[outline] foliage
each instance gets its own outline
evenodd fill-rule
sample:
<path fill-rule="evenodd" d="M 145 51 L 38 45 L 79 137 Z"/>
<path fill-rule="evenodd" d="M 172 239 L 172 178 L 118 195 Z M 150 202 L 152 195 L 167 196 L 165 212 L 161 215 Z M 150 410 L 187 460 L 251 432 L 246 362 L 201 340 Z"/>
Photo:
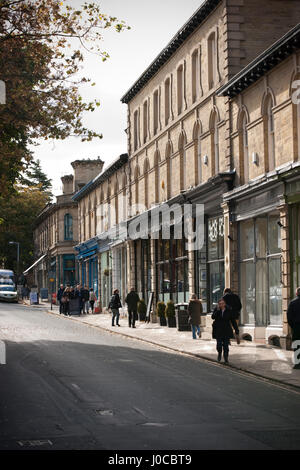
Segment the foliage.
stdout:
<path fill-rule="evenodd" d="M 164 319 L 165 315 L 166 305 L 163 301 L 159 301 L 157 304 L 156 311 L 158 317 L 163 317 Z"/>
<path fill-rule="evenodd" d="M 1 216 L 0 223 L 0 266 L 3 265 L 7 268 L 17 270 L 17 266 L 16 245 L 9 246 L 9 241 L 15 241 L 20 243 L 20 273 L 33 262 L 34 255 L 33 250 L 33 229 L 37 216 L 46 205 L 50 202 L 52 195 L 50 190 L 51 186 L 51 182 L 42 170 L 38 160 L 30 165 L 19 178 L 20 185 L 15 185 L 13 193 L 8 197 L 0 197 L 0 212 Z"/>
<path fill-rule="evenodd" d="M 171 299 L 169 302 L 168 300 L 166 307 L 165 314 L 167 318 L 174 318 L 175 316 L 175 305 L 173 301 Z"/>
<path fill-rule="evenodd" d="M 98 3 L 94 2 L 84 3 L 80 8 L 74 7 L 69 3 L 56 0 L 0 0 L 0 79 L 6 83 L 6 105 L 0 105 L 0 190 L 2 194 L 12 192 L 17 175 L 33 157 L 28 147 L 38 139 L 65 139 L 71 136 L 78 136 L 83 141 L 88 141 L 96 137 L 101 138 L 101 134 L 84 126 L 83 119 L 85 112 L 93 112 L 100 104 L 99 100 L 84 102 L 79 92 L 80 85 L 91 81 L 81 73 L 84 60 L 83 50 L 91 52 L 100 60 L 106 60 L 110 55 L 101 49 L 103 30 L 113 27 L 118 33 L 127 27 L 124 22 L 103 14 Z"/>

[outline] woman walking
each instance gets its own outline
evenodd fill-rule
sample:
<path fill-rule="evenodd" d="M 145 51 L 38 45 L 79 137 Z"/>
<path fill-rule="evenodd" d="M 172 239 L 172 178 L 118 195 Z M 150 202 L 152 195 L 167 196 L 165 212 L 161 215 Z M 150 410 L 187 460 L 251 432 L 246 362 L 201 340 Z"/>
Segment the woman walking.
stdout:
<path fill-rule="evenodd" d="M 218 361 L 220 362 L 222 358 L 222 351 L 224 354 L 224 359 L 225 363 L 228 363 L 229 353 L 229 349 L 230 339 L 234 338 L 233 329 L 234 329 L 239 344 L 239 337 L 238 339 L 239 332 L 237 324 L 231 309 L 228 307 L 223 299 L 218 300 L 218 306 L 214 310 L 212 315 L 213 323 L 213 338 L 217 340 Z"/>
<path fill-rule="evenodd" d="M 196 294 L 192 294 L 189 304 L 188 309 L 189 317 L 189 321 L 192 329 L 192 333 L 193 339 L 197 339 L 196 335 L 196 331 L 200 340 L 201 337 L 201 331 L 200 327 L 201 321 L 201 316 L 203 312 L 203 309 L 201 301 L 197 298 Z"/>
<path fill-rule="evenodd" d="M 89 302 L 91 307 L 92 315 L 94 312 L 94 306 L 95 302 L 97 299 L 96 295 L 93 290 L 93 288 L 90 288 L 89 297 Z"/>
<path fill-rule="evenodd" d="M 117 289 L 115 289 L 111 298 L 108 308 L 111 309 L 112 313 L 112 326 L 115 326 L 115 318 L 116 320 L 116 325 L 119 326 L 120 326 L 119 321 L 120 314 L 119 312 L 119 308 L 123 307 L 122 306 L 119 294 L 119 290 Z"/>
<path fill-rule="evenodd" d="M 68 287 L 64 290 L 64 292 L 62 296 L 63 312 L 64 315 L 70 316 L 70 303 L 71 293 L 71 289 L 72 288 Z"/>

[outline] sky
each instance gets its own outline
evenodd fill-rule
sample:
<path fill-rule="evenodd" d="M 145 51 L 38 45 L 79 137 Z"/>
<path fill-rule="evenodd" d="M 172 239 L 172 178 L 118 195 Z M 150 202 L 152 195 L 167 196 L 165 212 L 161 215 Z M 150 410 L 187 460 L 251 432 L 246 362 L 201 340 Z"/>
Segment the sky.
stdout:
<path fill-rule="evenodd" d="M 86 55 L 83 73 L 97 83 L 95 87 L 85 86 L 81 88 L 80 92 L 84 99 L 88 101 L 96 99 L 100 100 L 101 106 L 93 113 L 85 113 L 84 122 L 86 126 L 103 134 L 103 140 L 95 139 L 91 142 L 82 143 L 79 138 L 69 138 L 63 141 L 39 141 L 39 145 L 33 148 L 35 159 L 40 159 L 43 171 L 52 179 L 53 191 L 55 195 L 61 194 L 61 176 L 72 173 L 71 162 L 77 159 L 92 158 L 100 157 L 107 165 L 114 160 L 121 154 L 127 152 L 127 146 L 125 130 L 127 126 L 127 105 L 120 102 L 121 98 L 175 34 L 201 4 L 204 0 L 99 0 L 103 12 L 117 17 L 129 24 L 132 29 L 121 33 L 107 30 L 104 35 L 102 48 L 109 53 L 110 59 L 103 63 L 100 58 L 90 54 Z M 83 0 L 71 0 L 72 5 L 77 6 L 85 2 Z"/>

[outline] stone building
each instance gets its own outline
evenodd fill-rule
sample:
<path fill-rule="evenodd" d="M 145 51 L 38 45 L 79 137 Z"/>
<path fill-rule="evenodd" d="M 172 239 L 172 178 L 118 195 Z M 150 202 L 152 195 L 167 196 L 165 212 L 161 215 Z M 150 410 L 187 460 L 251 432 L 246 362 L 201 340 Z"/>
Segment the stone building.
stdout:
<path fill-rule="evenodd" d="M 129 242 L 130 263 L 132 267 L 129 280 L 146 299 L 150 291 L 155 292 L 155 300 L 186 302 L 192 292 L 196 292 L 203 300 L 205 312 L 211 312 L 222 293 L 225 283 L 225 262 L 228 228 L 224 226 L 224 215 L 223 194 L 233 189 L 236 183 L 236 169 L 232 158 L 231 131 L 231 106 L 229 98 L 217 96 L 217 91 L 275 41 L 293 26 L 300 12 L 300 2 L 271 0 L 263 3 L 256 0 L 206 0 L 121 99 L 128 105 L 128 125 L 129 183 L 130 205 L 136 205 L 136 213 L 141 203 L 147 209 L 165 202 L 183 204 L 187 202 L 205 206 L 205 239 L 203 248 L 195 252 L 189 250 L 184 240 L 176 240 L 171 229 L 171 240 L 142 239 Z M 226 284 L 230 281 L 227 275 Z"/>
<path fill-rule="evenodd" d="M 125 223 L 129 217 L 127 210 L 128 192 L 128 169 L 127 164 L 129 155 L 123 154 L 73 196 L 73 201 L 78 204 L 79 236 L 76 248 L 79 271 L 80 282 L 90 288 L 92 287 L 104 307 L 108 305 L 111 294 L 113 288 L 119 288 L 123 299 L 127 288 L 127 249 L 124 241 L 119 237 L 123 236 L 120 231 L 123 223 Z"/>
<path fill-rule="evenodd" d="M 253 61 L 219 90 L 218 95 L 229 97 L 232 167 L 236 169 L 235 188 L 223 195 L 226 227 L 230 235 L 225 248 L 227 285 L 232 285 L 241 294 L 243 307 L 242 320 L 242 333 L 256 339 L 275 340 L 285 346 L 288 329 L 286 314 L 288 304 L 300 282 L 299 246 L 300 156 L 300 26 L 297 25 Z"/>
<path fill-rule="evenodd" d="M 86 184 L 93 176 L 101 171 L 103 166 L 102 160 L 98 159 L 94 160 L 77 160 L 71 163 L 74 170 L 74 175 L 66 175 L 61 178 L 62 184 L 63 194 L 56 197 L 56 202 L 47 205 L 39 215 L 36 221 L 34 232 L 35 263 L 23 273 L 26 275 L 32 270 L 34 283 L 39 289 L 46 288 L 55 292 L 61 283 L 74 285 L 78 280 L 78 271 L 76 267 L 75 258 L 76 253 L 74 247 L 78 242 L 78 212 L 77 203 L 72 200 L 72 196 Z M 53 283 L 48 280 L 51 278 L 55 279 Z"/>
<path fill-rule="evenodd" d="M 150 292 L 154 292 L 154 302 L 172 300 L 176 303 L 186 302 L 194 291 L 201 298 L 205 313 L 211 314 L 226 285 L 241 294 L 243 306 L 241 325 L 242 334 L 251 339 L 277 342 L 287 347 L 286 307 L 299 281 L 299 184 L 298 177 L 300 108 L 292 100 L 295 83 L 299 78 L 299 26 L 294 26 L 300 13 L 300 2 L 271 0 L 263 3 L 256 0 L 206 0 L 121 99 L 128 107 L 128 155 L 122 155 L 101 174 L 95 177 L 72 198 L 79 206 L 79 243 L 76 248 L 82 282 L 95 287 L 103 307 L 107 307 L 112 288 L 119 287 L 122 299 L 132 285 L 147 302 Z M 203 243 L 195 250 L 187 236 L 178 238 L 177 226 L 185 233 L 186 219 L 171 212 L 167 221 L 160 216 L 155 226 L 149 225 L 149 216 L 167 206 L 191 207 L 195 224 L 195 207 L 200 204 L 204 207 Z M 135 225 L 139 228 L 133 237 L 129 230 Z M 171 235 L 164 237 L 166 227 Z"/>

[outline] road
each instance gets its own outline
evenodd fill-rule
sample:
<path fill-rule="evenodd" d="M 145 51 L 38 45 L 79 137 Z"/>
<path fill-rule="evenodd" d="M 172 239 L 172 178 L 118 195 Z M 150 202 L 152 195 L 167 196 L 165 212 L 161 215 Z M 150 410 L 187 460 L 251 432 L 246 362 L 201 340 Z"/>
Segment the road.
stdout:
<path fill-rule="evenodd" d="M 296 393 L 256 379 L 242 375 L 224 367 L 164 350 L 135 340 L 104 332 L 64 317 L 52 315 L 40 309 L 16 305 L 0 304 L 0 338 L 6 345 L 7 363 L 0 366 L 0 449 L 51 449 L 168 450 L 217 449 L 300 449 L 300 395 Z"/>

